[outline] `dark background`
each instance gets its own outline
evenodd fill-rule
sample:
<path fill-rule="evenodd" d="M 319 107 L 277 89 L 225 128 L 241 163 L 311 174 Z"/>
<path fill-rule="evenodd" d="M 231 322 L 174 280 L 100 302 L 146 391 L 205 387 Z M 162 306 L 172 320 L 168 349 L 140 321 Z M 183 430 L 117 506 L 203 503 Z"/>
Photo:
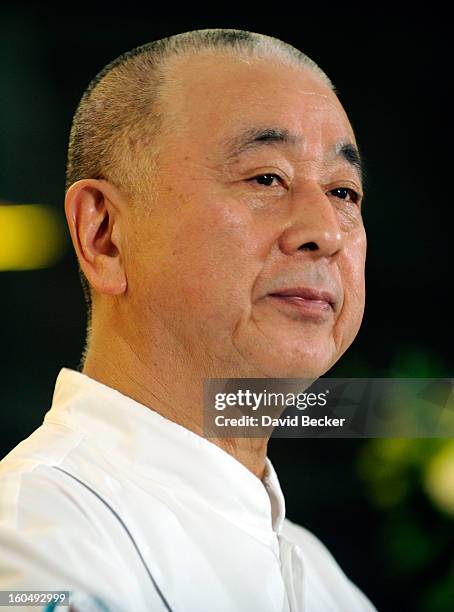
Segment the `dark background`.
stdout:
<path fill-rule="evenodd" d="M 342 376 L 453 376 L 451 298 L 453 225 L 450 157 L 447 136 L 452 103 L 448 90 L 451 79 L 450 37 L 446 16 L 426 13 L 397 14 L 388 8 L 364 11 L 278 7 L 244 14 L 220 9 L 209 14 L 193 10 L 170 19 L 152 8 L 116 13 L 110 8 L 56 14 L 44 8 L 7 4 L 0 7 L 0 199 L 7 203 L 48 203 L 63 215 L 65 156 L 72 116 L 85 87 L 103 66 L 123 52 L 151 40 L 186 30 L 208 27 L 234 27 L 273 35 L 301 49 L 319 64 L 332 79 L 354 127 L 366 164 L 364 215 L 368 238 L 366 315 L 358 339 L 330 374 Z M 270 442 L 269 452 L 286 496 L 288 517 L 314 531 L 328 547 L 348 575 L 365 591 L 380 611 L 446 611 L 454 609 L 453 514 L 436 501 L 423 484 L 428 463 L 451 441 L 415 440 L 345 440 L 275 439 Z M 56 264 L 46 269 L 1 273 L 1 381 L 0 458 L 38 426 L 49 407 L 56 376 L 62 366 L 78 368 L 85 335 L 85 308 L 73 253 L 66 228 L 67 249 Z"/>

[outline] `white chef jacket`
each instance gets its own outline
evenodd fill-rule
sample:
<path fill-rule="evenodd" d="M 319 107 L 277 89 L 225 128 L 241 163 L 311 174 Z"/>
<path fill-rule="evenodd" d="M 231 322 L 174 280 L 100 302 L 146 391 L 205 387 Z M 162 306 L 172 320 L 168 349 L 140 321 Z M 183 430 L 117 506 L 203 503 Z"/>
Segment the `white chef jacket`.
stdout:
<path fill-rule="evenodd" d="M 52 405 L 41 426 L 0 461 L 0 590 L 69 591 L 76 610 L 207 612 L 367 612 L 376 610 L 363 593 L 348 579 L 326 548 L 312 533 L 286 519 L 284 498 L 271 460 L 267 459 L 263 481 L 221 448 L 132 399 L 78 371 L 62 368 L 57 378 Z"/>

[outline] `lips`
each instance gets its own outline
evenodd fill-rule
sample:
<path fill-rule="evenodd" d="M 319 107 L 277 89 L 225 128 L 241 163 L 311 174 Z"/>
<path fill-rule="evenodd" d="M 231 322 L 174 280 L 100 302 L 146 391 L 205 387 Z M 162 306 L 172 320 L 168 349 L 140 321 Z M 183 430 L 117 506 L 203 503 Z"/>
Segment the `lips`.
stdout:
<path fill-rule="evenodd" d="M 303 287 L 299 287 L 295 288 L 286 288 L 270 294 L 272 297 L 276 297 L 295 302 L 310 305 L 322 307 L 329 307 L 334 310 L 336 302 L 336 298 L 331 292 Z"/>

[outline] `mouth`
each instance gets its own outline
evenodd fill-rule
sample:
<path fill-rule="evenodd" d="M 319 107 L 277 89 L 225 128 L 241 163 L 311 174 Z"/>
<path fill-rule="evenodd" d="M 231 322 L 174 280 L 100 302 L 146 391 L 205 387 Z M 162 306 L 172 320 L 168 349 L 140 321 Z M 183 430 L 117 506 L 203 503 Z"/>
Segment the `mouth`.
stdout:
<path fill-rule="evenodd" d="M 281 290 L 277 292 L 268 295 L 279 304 L 284 305 L 304 318 L 318 320 L 322 320 L 328 318 L 335 311 L 336 299 L 332 293 L 304 287 L 298 287 Z"/>

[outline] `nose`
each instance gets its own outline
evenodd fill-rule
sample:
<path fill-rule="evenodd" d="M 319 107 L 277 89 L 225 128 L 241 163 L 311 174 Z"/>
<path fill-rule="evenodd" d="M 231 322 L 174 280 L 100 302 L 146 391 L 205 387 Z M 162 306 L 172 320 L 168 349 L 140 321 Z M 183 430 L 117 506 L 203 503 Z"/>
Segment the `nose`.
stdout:
<path fill-rule="evenodd" d="M 303 186 L 299 194 L 295 193 L 291 203 L 291 223 L 282 233 L 279 240 L 279 248 L 286 254 L 291 255 L 298 250 L 309 253 L 312 258 L 332 257 L 343 248 L 344 235 L 339 224 L 338 214 L 332 201 L 318 184 L 314 182 Z"/>

